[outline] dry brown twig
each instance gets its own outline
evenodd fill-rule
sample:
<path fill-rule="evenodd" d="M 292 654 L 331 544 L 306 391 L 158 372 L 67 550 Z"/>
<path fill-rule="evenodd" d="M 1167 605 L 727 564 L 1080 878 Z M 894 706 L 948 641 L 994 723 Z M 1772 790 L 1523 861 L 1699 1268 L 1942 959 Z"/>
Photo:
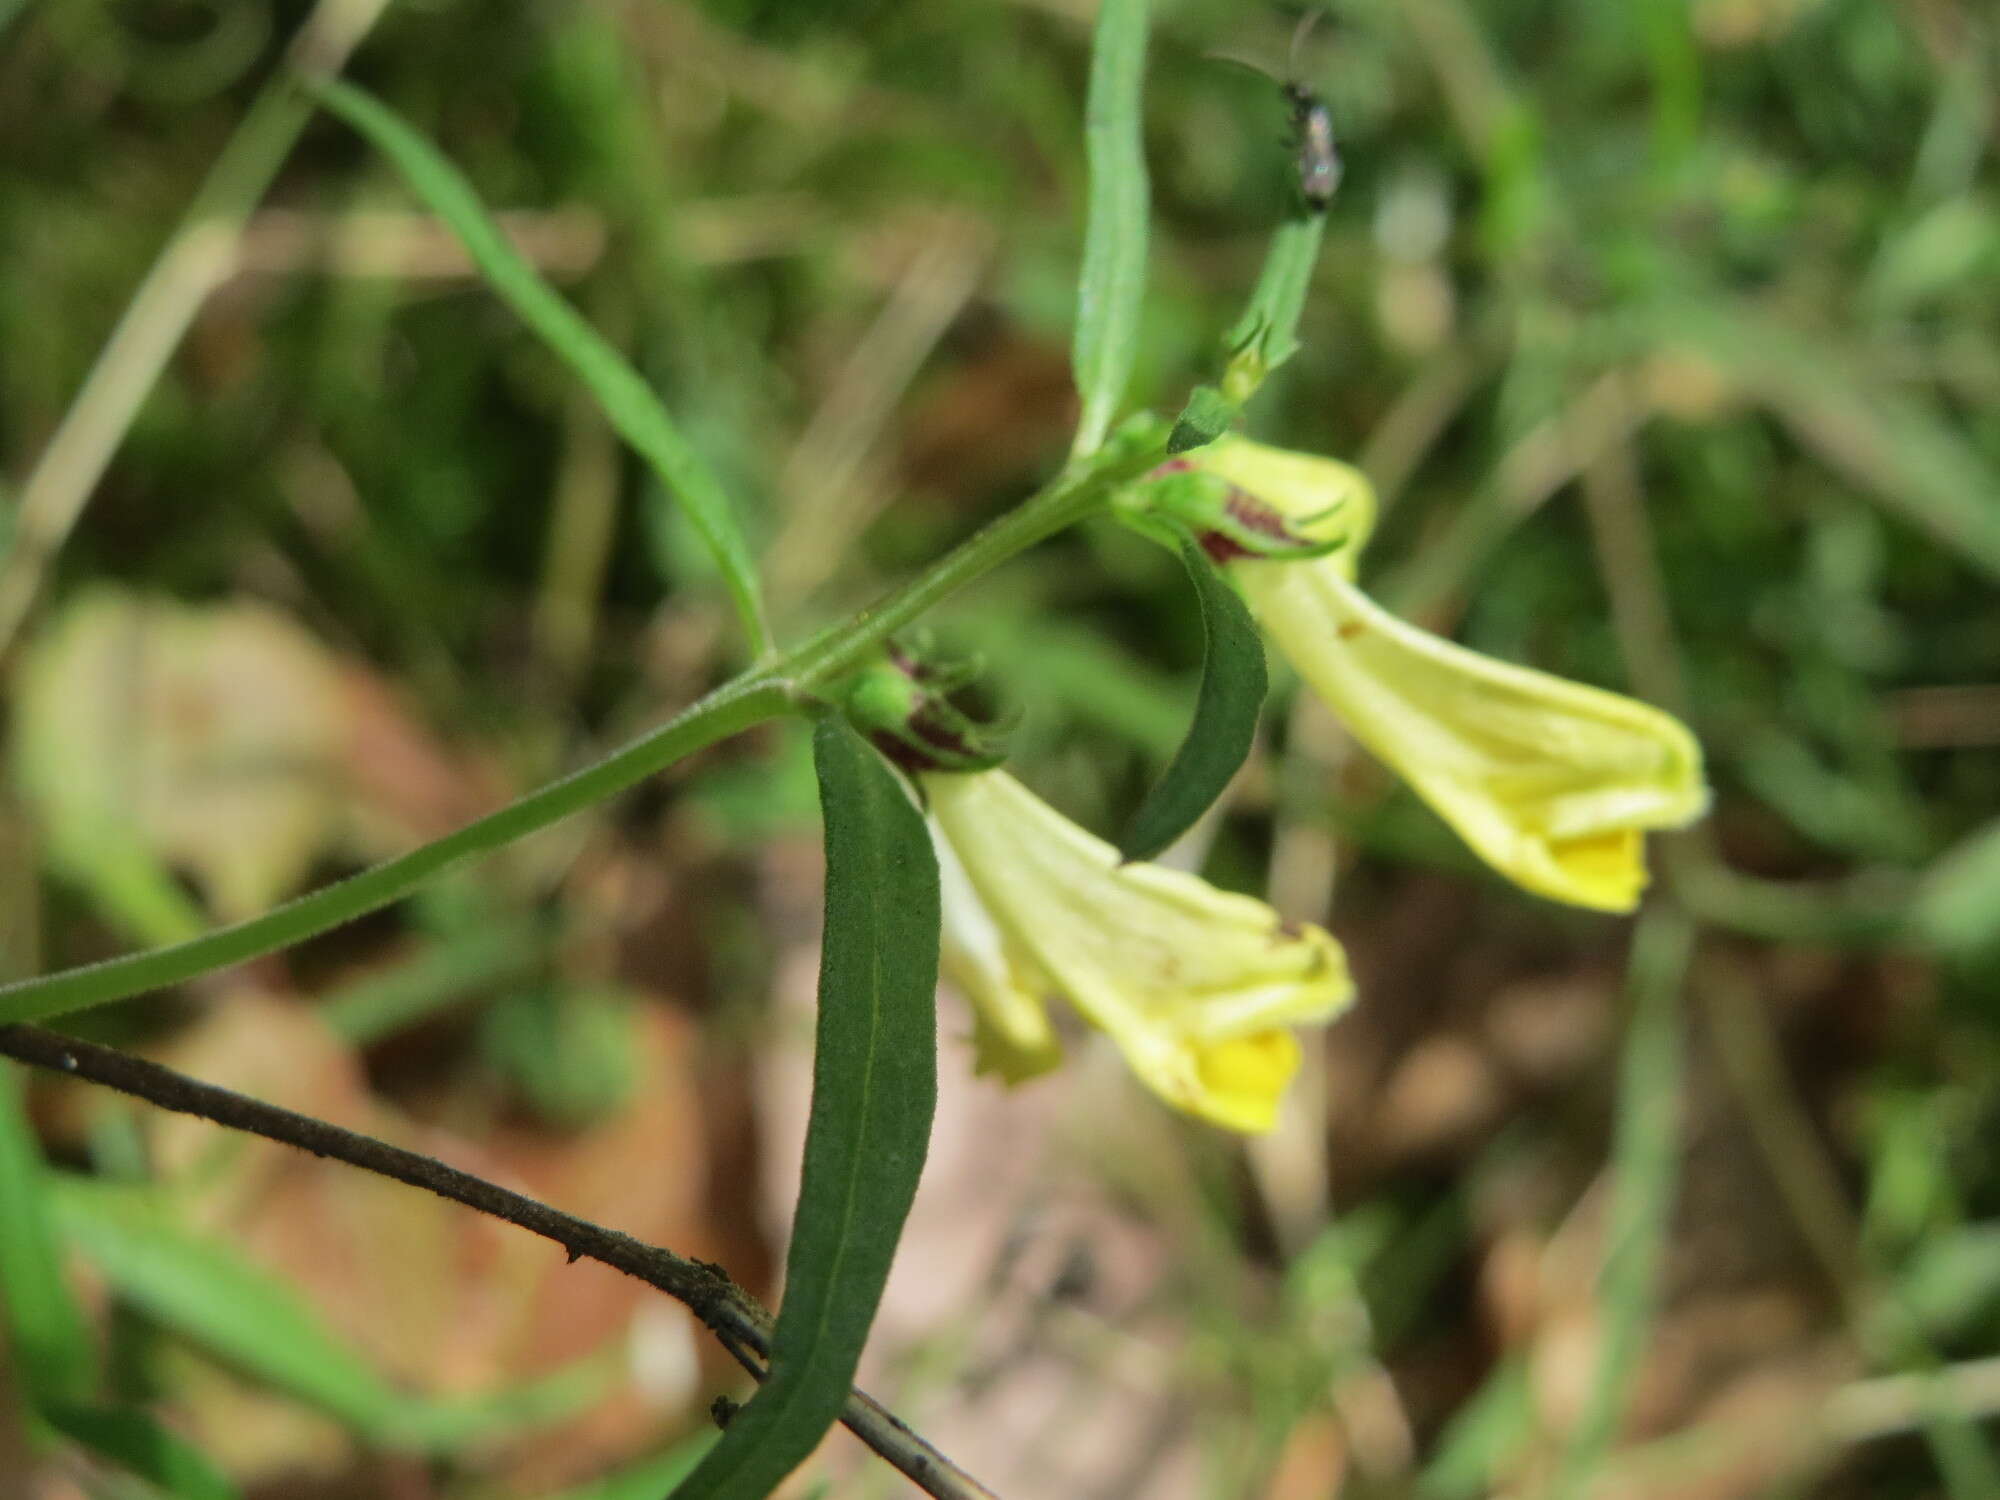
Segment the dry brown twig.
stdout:
<path fill-rule="evenodd" d="M 31 1026 L 0 1025 L 0 1056 L 116 1090 L 157 1106 L 268 1139 L 419 1188 L 560 1244 L 571 1260 L 591 1259 L 644 1282 L 683 1303 L 749 1373 L 761 1380 L 769 1359 L 772 1317 L 718 1266 L 694 1260 L 570 1214 L 416 1152 L 189 1077 L 149 1060 Z M 865 1445 L 937 1500 L 998 1500 L 990 1491 L 873 1398 L 858 1390 L 851 1393 L 841 1420 Z"/>

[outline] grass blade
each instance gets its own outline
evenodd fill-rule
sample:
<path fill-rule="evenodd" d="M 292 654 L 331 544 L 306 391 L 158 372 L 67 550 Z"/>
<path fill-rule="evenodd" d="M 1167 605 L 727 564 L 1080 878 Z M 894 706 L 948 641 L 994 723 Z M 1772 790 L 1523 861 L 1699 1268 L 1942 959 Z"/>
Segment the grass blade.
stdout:
<path fill-rule="evenodd" d="M 235 1500 L 240 1492 L 200 1450 L 141 1410 L 56 1403 L 44 1406 L 41 1414 L 50 1425 L 73 1442 L 140 1475 L 175 1500 Z"/>
<path fill-rule="evenodd" d="M 51 564 L 75 528 L 120 444 L 208 296 L 231 275 L 243 225 L 281 168 L 314 112 L 285 66 L 271 74 L 240 124 L 216 157 L 192 203 L 139 284 L 17 497 L 2 496 L 12 513 L 0 528 L 0 656 L 8 652 L 49 576 Z M 291 60 L 329 74 L 338 70 L 372 29 L 388 0 L 319 0 L 290 45 Z M 0 0 L 0 34 L 20 13 L 26 0 Z"/>
<path fill-rule="evenodd" d="M 1082 407 L 1073 455 L 1083 457 L 1099 448 L 1123 399 L 1135 365 L 1145 284 L 1148 234 L 1148 179 L 1143 150 L 1142 90 L 1148 25 L 1148 0 L 1101 0 L 1094 37 L 1085 126 L 1089 195 L 1072 359 Z"/>
<path fill-rule="evenodd" d="M 62 1272 L 58 1237 L 52 1216 L 48 1173 L 26 1116 L 19 1071 L 0 1063 L 0 1313 L 6 1335 L 0 1344 L 10 1351 L 30 1398 L 39 1403 L 84 1399 L 94 1391 L 96 1358 L 88 1326 Z"/>
<path fill-rule="evenodd" d="M 1642 917 L 1636 929 L 1628 982 L 1633 1004 L 1621 1063 L 1605 1256 L 1598 1290 L 1600 1341 L 1588 1401 L 1571 1432 L 1550 1492 L 1551 1500 L 1574 1500 L 1589 1490 L 1611 1446 L 1631 1393 L 1653 1325 L 1676 1181 L 1683 1052 L 1680 997 L 1693 945 L 1693 925 L 1678 911 L 1656 905 Z"/>
<path fill-rule="evenodd" d="M 54 1195 L 57 1225 L 128 1301 L 234 1367 L 339 1421 L 368 1440 L 389 1448 L 448 1450 L 487 1430 L 550 1418 L 549 1404 L 561 1413 L 574 1408 L 581 1394 L 568 1371 L 550 1378 L 546 1397 L 532 1388 L 503 1397 L 450 1402 L 426 1399 L 394 1385 L 340 1338 L 296 1290 L 221 1243 L 187 1233 L 148 1193 L 68 1181 Z"/>
<path fill-rule="evenodd" d="M 132 1190 L 66 1182 L 57 1196 L 58 1219 L 67 1236 L 123 1297 L 239 1369 L 374 1438 L 393 1442 L 403 1439 L 408 1423 L 407 1398 L 332 1334 L 297 1293 L 221 1244 L 189 1235 L 146 1196 Z"/>
<path fill-rule="evenodd" d="M 762 1500 L 809 1454 L 842 1412 L 921 1172 L 935 1105 L 936 1026 L 934 1002 L 939 928 L 938 877 L 925 824 L 896 776 L 843 719 L 827 714 L 816 727 L 814 746 L 824 812 L 827 858 L 824 932 L 813 1092 L 800 1193 L 767 1380 L 676 1494 L 677 1500 Z"/>
<path fill-rule="evenodd" d="M 653 391 L 628 361 L 541 278 L 500 232 L 461 173 L 396 114 L 366 92 L 332 80 L 314 87 L 323 104 L 362 134 L 394 164 L 409 185 L 455 233 L 496 292 L 572 369 L 591 391 L 609 421 L 644 459 L 679 502 L 714 554 L 755 651 L 766 654 L 772 645 L 751 553 L 720 482 L 681 433 Z"/>
<path fill-rule="evenodd" d="M 1858 358 L 1827 342 L 1802 335 L 1755 308 L 1728 303 L 1680 301 L 1666 306 L 1659 323 L 1663 340 L 1693 345 L 1768 406 L 1802 443 L 1875 497 L 1877 504 L 1928 534 L 1934 541 L 1989 578 L 2000 578 L 2000 508 L 1992 500 L 2000 482 L 1977 448 L 1952 429 L 1933 402 L 1861 372 Z"/>
<path fill-rule="evenodd" d="M 1916 891 L 1910 915 L 1911 928 L 1931 947 L 1969 964 L 2000 950 L 2000 822 L 1991 822 L 1943 853 L 1928 866 Z"/>
<path fill-rule="evenodd" d="M 1500 1489 L 1508 1466 L 1532 1440 L 1535 1432 L 1535 1394 L 1527 1358 L 1514 1354 L 1496 1366 L 1473 1396 L 1459 1407 L 1440 1434 L 1434 1452 L 1415 1483 L 1419 1500 L 1476 1500 Z"/>
<path fill-rule="evenodd" d="M 95 1347 L 87 1322 L 62 1273 L 60 1245 L 50 1178 L 26 1119 L 18 1071 L 0 1064 L 0 1316 L 4 1316 L 4 1339 L 35 1414 L 63 1437 L 147 1479 L 176 1500 L 233 1500 L 238 1492 L 202 1453 L 139 1410 L 91 1405 L 97 1384 Z"/>
<path fill-rule="evenodd" d="M 1260 638 L 1246 606 L 1192 538 L 1182 538 L 1181 555 L 1199 598 L 1204 632 L 1203 670 L 1195 712 L 1186 736 L 1159 781 L 1149 790 L 1120 842 L 1120 855 L 1127 861 L 1151 859 L 1183 835 L 1221 795 L 1249 753 L 1267 690 L 1267 676 Z"/>

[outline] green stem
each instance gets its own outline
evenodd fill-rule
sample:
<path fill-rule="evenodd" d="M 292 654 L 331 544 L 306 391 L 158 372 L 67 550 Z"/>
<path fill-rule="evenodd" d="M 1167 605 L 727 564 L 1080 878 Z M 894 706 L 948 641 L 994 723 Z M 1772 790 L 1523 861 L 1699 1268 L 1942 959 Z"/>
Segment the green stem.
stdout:
<path fill-rule="evenodd" d="M 768 672 L 751 672 L 723 686 L 661 727 L 605 759 L 541 789 L 438 840 L 255 917 L 188 941 L 0 988 L 0 1023 L 40 1020 L 178 983 L 286 947 L 398 900 L 447 867 L 469 856 L 490 852 L 611 795 L 726 736 L 784 712 L 791 702 L 785 687 Z"/>
<path fill-rule="evenodd" d="M 955 589 L 1103 506 L 1114 489 L 1159 461 L 1164 453 L 1166 425 L 1128 429 L 1102 452 L 970 537 L 920 576 L 853 618 L 822 632 L 772 664 L 735 678 L 636 742 L 443 838 L 251 919 L 191 940 L 0 987 L 0 1023 L 42 1020 L 181 982 L 287 947 L 401 899 L 437 873 L 469 856 L 491 852 L 618 792 L 729 735 L 792 710 L 818 689 L 857 665 L 893 633 Z"/>
<path fill-rule="evenodd" d="M 1303 213 L 1285 221 L 1275 233 L 1253 294 L 1240 321 L 1225 337 L 1225 344 L 1238 354 L 1231 367 L 1249 366 L 1234 381 L 1242 388 L 1230 390 L 1231 380 L 1225 378 L 1225 393 L 1240 405 L 1247 400 L 1269 371 L 1290 359 L 1299 347 L 1297 331 L 1323 239 L 1326 222 L 1322 213 Z"/>
<path fill-rule="evenodd" d="M 1165 457 L 1166 423 L 1130 430 L 1090 461 L 1066 471 L 1042 491 L 978 531 L 916 579 L 849 620 L 820 633 L 788 654 L 778 667 L 801 693 L 817 688 L 854 667 L 887 638 L 950 593 L 1036 543 L 1063 530 L 1102 508 L 1116 487 L 1138 477 Z"/>

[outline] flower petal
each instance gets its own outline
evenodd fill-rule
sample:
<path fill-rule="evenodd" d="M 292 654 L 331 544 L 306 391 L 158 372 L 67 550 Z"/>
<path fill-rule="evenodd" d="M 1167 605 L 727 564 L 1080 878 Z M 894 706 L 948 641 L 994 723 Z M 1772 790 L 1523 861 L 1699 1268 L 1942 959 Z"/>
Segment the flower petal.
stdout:
<path fill-rule="evenodd" d="M 1258 619 L 1303 676 L 1372 752 L 1396 770 L 1493 867 L 1530 891 L 1578 905 L 1613 911 L 1631 910 L 1646 882 L 1642 831 L 1681 826 L 1700 816 L 1707 804 L 1699 747 L 1684 726 L 1667 714 L 1631 699 L 1479 655 L 1400 621 L 1374 605 L 1331 559 L 1309 563 L 1238 562 L 1233 569 Z"/>
<path fill-rule="evenodd" d="M 1116 1041 L 1141 1079 L 1176 1107 L 1238 1130 L 1268 1129 L 1300 1052 L 1286 1027 L 1328 1019 L 1352 1000 L 1352 986 L 1339 945 L 1318 927 L 1285 928 L 1268 906 L 1251 898 L 1218 891 L 1195 876 L 1146 864 L 1120 864 L 1115 849 L 1066 820 L 1003 772 L 936 774 L 921 777 L 935 821 L 998 932 L 1014 992 L 1057 991 Z M 987 1017 L 1001 1029 L 997 1005 Z"/>
<path fill-rule="evenodd" d="M 1003 934 L 983 907 L 959 859 L 932 822 L 932 840 L 939 867 L 942 923 L 940 965 L 948 980 L 972 1003 L 974 1019 L 975 1074 L 996 1074 L 1012 1085 L 1057 1067 L 1062 1054 L 1042 997 L 1049 987 L 1018 955 L 1010 955 Z"/>

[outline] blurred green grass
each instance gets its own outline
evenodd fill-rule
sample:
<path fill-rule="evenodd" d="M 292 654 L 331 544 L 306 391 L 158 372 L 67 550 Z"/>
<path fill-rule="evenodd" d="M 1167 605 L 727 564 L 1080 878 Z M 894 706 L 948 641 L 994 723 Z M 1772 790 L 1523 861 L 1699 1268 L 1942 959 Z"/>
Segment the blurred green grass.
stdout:
<path fill-rule="evenodd" d="M 1721 985 L 1754 1028 L 1703 1030 L 1805 1239 L 1824 1332 L 1872 1375 L 1991 1353 L 2000 1313 L 1979 1253 L 2000 1208 L 2000 865 L 2000 201 L 1993 163 L 2000 26 L 1976 3 L 1851 0 L 1346 0 L 1299 60 L 1334 109 L 1347 166 L 1297 355 L 1252 409 L 1256 436 L 1360 460 L 1384 488 L 1385 524 L 1365 563 L 1372 586 L 1480 649 L 1647 696 L 1683 711 L 1706 745 L 1719 799 L 1712 824 L 1661 855 L 1662 879 L 1704 926 L 1690 994 Z M 415 121 L 528 236 L 546 271 L 648 378 L 749 516 L 782 628 L 796 634 L 972 528 L 1061 461 L 1069 417 L 1065 367 L 1082 220 L 1083 3 L 402 3 L 393 6 L 348 71 Z M 524 786 L 687 696 L 730 664 L 717 580 L 557 365 L 478 283 L 351 133 L 316 120 L 252 223 L 242 268 L 210 299 L 45 580 L 40 632 L 93 583 L 207 601 L 246 595 L 278 603 Z M 0 8 L 0 523 L 117 317 L 307 9 L 292 0 L 27 0 Z M 1412 799 L 1356 768 L 1301 707 L 1280 712 L 1208 855 L 1210 872 L 1336 927 L 1381 977 L 1374 993 L 1450 991 L 1407 1025 L 1411 1047 L 1498 992 L 1494 975 L 1615 965 L 1619 936 L 1498 889 Z M 1118 827 L 1179 734 L 1201 638 L 1172 560 L 1106 527 L 1069 537 L 937 613 L 937 631 L 988 651 L 996 681 L 1026 712 L 1020 760 L 1035 784 L 1096 828 Z M 1146 98 L 1156 220 L 1136 396 L 1169 412 L 1211 368 L 1289 193 L 1282 100 L 1215 49 L 1283 65 L 1293 11 L 1190 0 L 1160 6 Z M 1482 1232 L 1453 1219 L 1444 1251 L 1355 1272 L 1378 1359 L 1405 1382 L 1424 1493 L 1481 1494 L 1534 1426 L 1516 1351 L 1467 1332 Z M 813 821 L 797 738 L 596 818 L 579 843 L 697 833 L 698 861 L 736 872 Z M 1502 1144 L 1335 1178 L 1332 1201 L 1411 1225 L 1508 1171 L 1508 1152 L 1601 1152 L 1609 1103 L 1602 1072 L 1524 1105 Z M 1294 1326 L 1270 1310 L 1208 1334 L 1283 1420 L 1215 1459 L 1219 1493 L 1260 1487 L 1330 1377 L 1275 1353 Z M 405 920 L 447 956 L 497 920 L 589 924 L 550 850 Z M 716 1027 L 751 1026 L 767 963 L 740 880 L 710 893 L 698 968 Z M 1922 1446 L 1893 1440 L 1808 1466 L 1817 1495 L 1925 1493 L 1937 1470 Z M 52 870 L 37 959 L 49 968 L 104 952 L 116 920 Z M 1435 974 L 1407 914 L 1428 900 L 1455 902 L 1473 976 Z M 575 1097 L 537 1074 L 590 1060 L 488 1041 L 489 1061 L 531 1098 Z M 1234 1286 L 1288 1250 L 1235 1223 L 1210 1273 Z"/>

